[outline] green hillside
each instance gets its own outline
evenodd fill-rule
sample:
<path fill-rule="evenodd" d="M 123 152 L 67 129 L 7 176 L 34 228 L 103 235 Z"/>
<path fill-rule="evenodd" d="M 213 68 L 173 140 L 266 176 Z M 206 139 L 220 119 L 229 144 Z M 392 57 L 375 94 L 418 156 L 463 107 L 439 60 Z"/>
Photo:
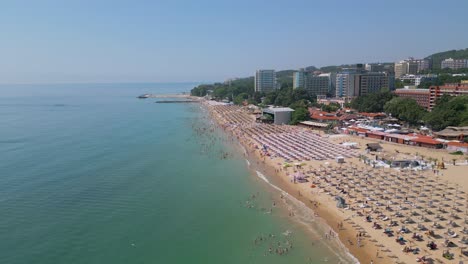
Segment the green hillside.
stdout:
<path fill-rule="evenodd" d="M 453 50 L 436 53 L 425 58 L 430 59 L 432 58 L 433 62 L 433 68 L 435 69 L 439 69 L 441 65 L 441 61 L 445 59 L 451 58 L 456 59 L 468 59 L 468 48 L 464 49 L 458 50 Z"/>
<path fill-rule="evenodd" d="M 351 65 L 342 65 L 338 66 L 334 65 L 329 65 L 331 66 L 325 66 L 320 68 L 320 71 L 325 72 L 338 72 L 342 70 L 344 68 L 349 68 L 353 66 Z"/>

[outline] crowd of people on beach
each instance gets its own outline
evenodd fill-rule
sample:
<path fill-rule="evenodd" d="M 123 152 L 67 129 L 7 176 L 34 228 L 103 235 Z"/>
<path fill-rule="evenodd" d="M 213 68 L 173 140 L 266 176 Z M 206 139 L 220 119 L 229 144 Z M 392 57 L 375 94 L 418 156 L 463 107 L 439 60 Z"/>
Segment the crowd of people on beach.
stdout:
<path fill-rule="evenodd" d="M 213 105 L 209 107 L 209 117 L 215 120 L 218 128 L 228 133 L 230 142 L 241 143 L 245 148 L 245 155 L 258 156 L 261 163 L 276 160 L 284 160 L 274 165 L 274 171 L 289 178 L 292 184 L 302 184 L 308 186 L 311 194 L 319 197 L 325 194 L 337 202 L 337 205 L 343 213 L 348 212 L 345 224 L 359 231 L 355 240 L 350 237 L 346 238 L 350 246 L 362 247 L 372 241 L 375 247 L 391 243 L 396 243 L 402 246 L 402 252 L 414 254 L 424 263 L 430 263 L 431 259 L 453 259 L 456 255 L 449 251 L 459 247 L 461 257 L 468 255 L 468 252 L 464 250 L 468 244 L 468 217 L 465 209 L 468 205 L 466 194 L 457 186 L 442 180 L 439 174 L 432 174 L 423 171 L 399 170 L 369 167 L 363 164 L 351 163 L 332 165 L 327 162 L 315 167 L 308 166 L 299 162 L 313 160 L 329 160 L 336 156 L 357 157 L 357 151 L 344 148 L 306 129 L 284 125 L 281 126 L 257 123 L 254 116 L 240 106 L 222 105 Z M 399 253 L 388 250 L 377 250 L 376 258 L 382 258 L 381 251 L 397 262 Z M 384 236 L 380 237 L 371 236 L 369 229 L 381 231 Z M 331 229 L 323 238 L 328 239 L 338 237 Z M 436 253 L 440 247 L 447 248 L 440 255 Z M 338 231 L 342 230 L 344 225 L 341 221 L 337 227 Z M 254 241 L 255 245 L 266 238 L 260 237 Z M 295 162 L 295 166 L 285 166 L 285 162 Z M 285 252 L 272 248 L 271 253 Z M 289 216 L 294 216 L 294 212 L 289 212 Z M 311 201 L 315 208 L 317 202 Z M 299 197 L 303 196 L 299 188 Z M 248 202 L 246 206 L 254 206 Z M 417 256 L 423 251 L 423 256 Z"/>

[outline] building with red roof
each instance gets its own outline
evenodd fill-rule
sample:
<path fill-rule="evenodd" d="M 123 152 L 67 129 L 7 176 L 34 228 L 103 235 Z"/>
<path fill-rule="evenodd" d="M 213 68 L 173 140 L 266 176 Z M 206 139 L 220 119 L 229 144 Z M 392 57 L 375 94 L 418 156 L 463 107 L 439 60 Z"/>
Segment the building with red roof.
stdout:
<path fill-rule="evenodd" d="M 314 120 L 322 122 L 331 122 L 338 121 L 340 120 L 338 116 L 334 113 L 329 113 L 321 110 L 317 108 L 311 108 L 307 109 L 309 110 L 310 117 L 313 121 Z"/>
<path fill-rule="evenodd" d="M 460 151 L 466 154 L 468 153 L 468 143 L 460 142 L 449 142 L 445 145 L 447 145 L 447 150 L 450 151 L 457 152 L 455 151 Z"/>

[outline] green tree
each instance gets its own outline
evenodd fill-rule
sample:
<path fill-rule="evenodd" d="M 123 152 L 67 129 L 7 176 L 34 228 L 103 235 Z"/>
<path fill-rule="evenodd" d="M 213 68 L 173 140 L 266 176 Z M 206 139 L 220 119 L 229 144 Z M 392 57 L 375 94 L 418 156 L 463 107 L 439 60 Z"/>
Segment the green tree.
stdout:
<path fill-rule="evenodd" d="M 373 93 L 355 98 L 351 103 L 351 107 L 359 111 L 360 112 L 370 112 L 375 113 L 384 111 L 383 106 L 389 101 L 396 96 L 392 93 L 388 91 L 382 91 L 384 92 Z"/>
<path fill-rule="evenodd" d="M 234 104 L 240 105 L 246 100 L 250 97 L 249 96 L 247 93 L 241 93 L 237 95 L 236 95 L 233 100 Z"/>
<path fill-rule="evenodd" d="M 434 108 L 424 119 L 426 123 L 430 127 L 435 130 L 441 130 L 448 126 L 468 126 L 468 96 L 452 97 L 445 95 L 438 99 Z"/>
<path fill-rule="evenodd" d="M 266 93 L 265 98 L 265 102 L 263 102 L 267 105 L 271 105 L 275 104 L 276 98 L 278 94 L 275 90 L 274 92 Z"/>
<path fill-rule="evenodd" d="M 340 104 L 336 103 L 331 103 L 327 105 L 322 105 L 321 107 L 322 111 L 325 111 L 329 113 L 332 112 L 334 112 L 340 109 L 341 108 Z"/>
<path fill-rule="evenodd" d="M 296 109 L 295 110 L 292 114 L 292 118 L 291 123 L 292 125 L 296 125 L 298 123 L 310 119 L 309 113 L 306 107 L 300 107 Z"/>
<path fill-rule="evenodd" d="M 413 125 L 417 124 L 421 122 L 426 113 L 425 109 L 419 105 L 417 103 L 414 99 L 408 98 L 399 97 L 395 97 L 386 103 L 384 107 L 384 112 L 392 114 L 392 116 L 397 118 L 410 124 Z"/>
<path fill-rule="evenodd" d="M 215 88 L 212 95 L 216 98 L 221 100 L 227 98 L 229 94 L 229 92 L 228 88 L 223 86 L 224 87 L 219 87 Z"/>
<path fill-rule="evenodd" d="M 292 91 L 292 101 L 306 100 L 310 100 L 311 98 L 311 96 L 308 91 L 302 88 L 298 88 L 293 90 Z"/>

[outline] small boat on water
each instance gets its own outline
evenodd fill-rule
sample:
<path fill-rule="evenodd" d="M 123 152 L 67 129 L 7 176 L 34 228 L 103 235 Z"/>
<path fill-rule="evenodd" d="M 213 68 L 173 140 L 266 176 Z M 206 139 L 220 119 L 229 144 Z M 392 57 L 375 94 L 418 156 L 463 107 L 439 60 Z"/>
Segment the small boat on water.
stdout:
<path fill-rule="evenodd" d="M 137 97 L 137 98 L 141 99 L 145 99 L 150 97 L 150 94 L 144 94 Z"/>

